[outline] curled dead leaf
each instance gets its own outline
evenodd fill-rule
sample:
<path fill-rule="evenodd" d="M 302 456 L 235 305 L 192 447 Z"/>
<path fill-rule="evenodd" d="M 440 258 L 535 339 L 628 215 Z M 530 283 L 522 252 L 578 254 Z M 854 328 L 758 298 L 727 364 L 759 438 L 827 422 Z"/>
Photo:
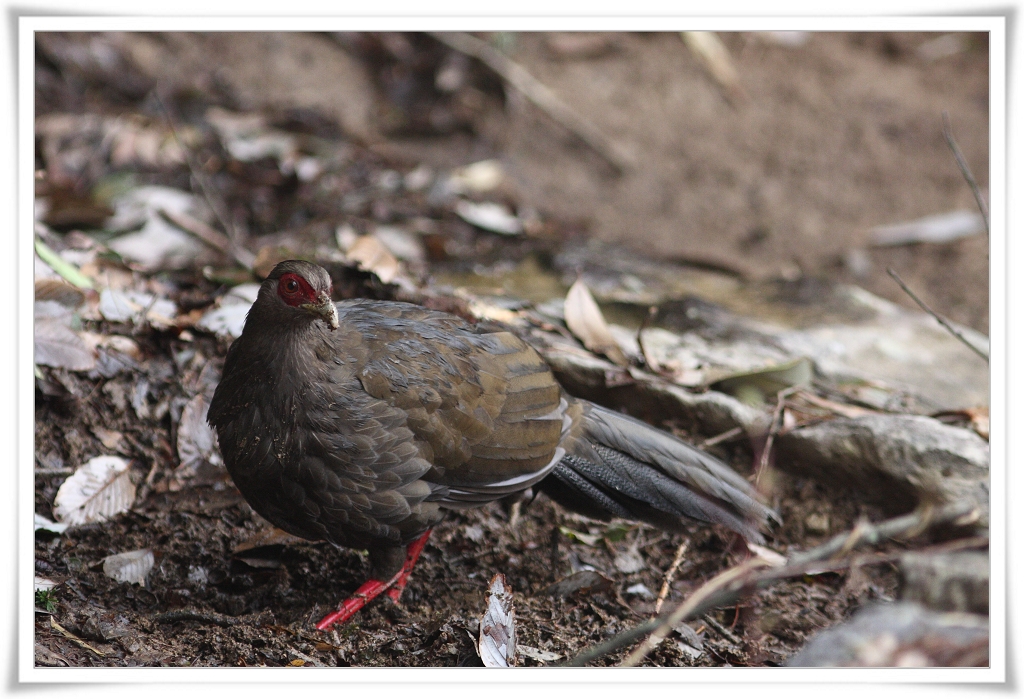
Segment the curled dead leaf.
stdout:
<path fill-rule="evenodd" d="M 81 336 L 58 320 L 51 318 L 38 317 L 35 322 L 34 335 L 34 363 L 59 368 L 63 368 L 73 371 L 88 371 L 96 366 L 96 355 L 87 347 Z"/>
<path fill-rule="evenodd" d="M 587 286 L 582 280 L 578 279 L 569 290 L 564 303 L 564 314 L 567 327 L 590 351 L 604 355 L 618 366 L 626 366 L 628 361 L 622 349 L 616 341 L 600 309 Z"/>
<path fill-rule="evenodd" d="M 400 269 L 399 262 L 383 243 L 372 235 L 366 235 L 357 239 L 346 252 L 347 259 L 358 263 L 361 269 L 375 273 L 384 283 L 390 283 L 398 276 Z"/>

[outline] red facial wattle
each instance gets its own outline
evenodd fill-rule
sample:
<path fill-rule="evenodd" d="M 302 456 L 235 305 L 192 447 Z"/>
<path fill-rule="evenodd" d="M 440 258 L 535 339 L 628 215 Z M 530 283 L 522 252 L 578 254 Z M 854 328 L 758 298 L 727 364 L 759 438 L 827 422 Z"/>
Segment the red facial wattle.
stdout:
<path fill-rule="evenodd" d="M 311 285 L 302 277 L 293 273 L 286 273 L 279 278 L 278 287 L 278 294 L 284 302 L 291 306 L 296 307 L 305 304 L 316 304 L 317 295 Z"/>

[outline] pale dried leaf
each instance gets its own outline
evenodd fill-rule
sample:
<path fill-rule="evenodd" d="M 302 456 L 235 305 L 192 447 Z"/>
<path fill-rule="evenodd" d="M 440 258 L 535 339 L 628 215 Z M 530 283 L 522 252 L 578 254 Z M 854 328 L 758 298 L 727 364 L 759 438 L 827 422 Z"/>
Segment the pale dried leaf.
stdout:
<path fill-rule="evenodd" d="M 203 394 L 197 394 L 183 408 L 177 434 L 177 447 L 181 469 L 194 469 L 204 462 L 217 466 L 223 465 L 217 444 L 216 434 L 206 420 L 209 405 Z"/>
<path fill-rule="evenodd" d="M 958 210 L 952 212 L 930 216 L 908 222 L 890 225 L 880 226 L 871 229 L 872 246 L 894 246 L 918 243 L 946 243 L 961 238 L 979 234 L 985 231 L 985 220 L 979 213 L 969 210 Z"/>
<path fill-rule="evenodd" d="M 375 226 L 373 234 L 396 258 L 410 262 L 423 262 L 426 257 L 425 247 L 420 237 L 400 226 L 384 225 Z"/>
<path fill-rule="evenodd" d="M 384 283 L 390 283 L 398 274 L 400 269 L 398 261 L 381 241 L 374 237 L 367 235 L 356 240 L 346 252 L 347 259 L 358 263 L 361 269 L 375 273 Z"/>
<path fill-rule="evenodd" d="M 236 338 L 241 335 L 249 309 L 257 297 L 260 285 L 256 284 L 243 284 L 233 288 L 221 299 L 218 307 L 206 312 L 194 326 L 198 329 L 213 333 L 223 337 Z"/>
<path fill-rule="evenodd" d="M 569 330 L 591 351 L 605 356 L 619 366 L 625 366 L 629 363 L 622 349 L 616 341 L 587 285 L 579 278 L 569 290 L 564 303 L 565 322 Z"/>
<path fill-rule="evenodd" d="M 498 573 L 490 581 L 488 606 L 480 622 L 480 629 L 478 651 L 485 667 L 513 667 L 515 663 L 516 644 L 515 637 L 515 614 L 512 590 L 507 584 L 503 575 Z"/>
<path fill-rule="evenodd" d="M 485 230 L 505 235 L 517 235 L 523 233 L 523 226 L 521 220 L 516 216 L 504 205 L 492 202 L 474 202 L 461 200 L 455 204 L 455 213 L 466 222 Z"/>
<path fill-rule="evenodd" d="M 95 436 L 99 439 L 104 448 L 113 451 L 119 451 L 123 439 L 123 435 L 120 431 L 106 429 L 95 425 L 91 430 Z"/>
<path fill-rule="evenodd" d="M 57 583 L 51 580 L 38 576 L 34 576 L 34 591 L 42 591 L 49 590 L 56 586 Z"/>
<path fill-rule="evenodd" d="M 95 368 L 96 358 L 78 334 L 59 321 L 52 318 L 36 318 L 34 333 L 34 363 L 59 368 L 63 368 L 73 371 L 87 371 Z"/>
<path fill-rule="evenodd" d="M 625 551 L 618 553 L 615 557 L 613 562 L 616 568 L 621 572 L 627 574 L 638 572 L 646 567 L 646 563 L 636 547 L 631 547 Z"/>
<path fill-rule="evenodd" d="M 153 567 L 155 562 L 153 553 L 149 548 L 121 553 L 109 556 L 103 559 L 103 571 L 105 575 L 119 582 L 145 584 L 146 577 Z"/>
<path fill-rule="evenodd" d="M 71 526 L 103 521 L 129 509 L 135 500 L 136 486 L 131 482 L 128 461 L 116 456 L 105 455 L 93 458 L 83 465 L 61 485 L 55 497 L 53 513 L 57 520 Z"/>
<path fill-rule="evenodd" d="M 642 583 L 637 583 L 625 589 L 626 594 L 640 597 L 644 599 L 652 600 L 655 599 L 655 595 L 647 586 Z"/>
<path fill-rule="evenodd" d="M 556 661 L 562 658 L 562 655 L 551 651 L 542 650 L 534 647 L 517 644 L 517 653 L 535 660 L 546 663 Z"/>
<path fill-rule="evenodd" d="M 453 172 L 449 180 L 453 191 L 463 192 L 467 191 L 476 192 L 490 191 L 500 185 L 504 177 L 504 171 L 501 162 L 495 159 L 488 159 L 468 165 Z"/>
<path fill-rule="evenodd" d="M 145 316 L 147 321 L 156 328 L 161 329 L 169 327 L 174 323 L 173 319 L 177 312 L 177 305 L 168 299 L 160 299 L 149 293 L 127 290 L 116 290 L 107 288 L 100 293 L 99 310 L 105 319 L 114 322 L 129 322 L 137 323 Z"/>
<path fill-rule="evenodd" d="M 43 530 L 59 534 L 63 533 L 68 527 L 68 525 L 63 523 L 56 523 L 37 513 L 34 513 L 34 531 Z"/>
<path fill-rule="evenodd" d="M 107 242 L 109 247 L 138 268 L 148 271 L 199 267 L 217 262 L 222 254 L 166 220 L 166 212 L 183 215 L 209 223 L 212 213 L 200 197 L 173 188 L 151 185 L 130 190 L 111 201 L 116 213 L 104 226 L 110 231 L 127 231 Z"/>

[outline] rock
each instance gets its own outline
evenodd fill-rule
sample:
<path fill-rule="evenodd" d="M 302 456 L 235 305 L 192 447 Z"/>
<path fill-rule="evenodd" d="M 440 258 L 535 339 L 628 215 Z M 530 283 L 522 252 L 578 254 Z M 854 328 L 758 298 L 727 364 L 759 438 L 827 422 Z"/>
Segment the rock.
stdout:
<path fill-rule="evenodd" d="M 989 444 L 972 431 L 947 425 L 929 417 L 909 415 L 878 414 L 851 418 L 841 418 L 798 428 L 780 435 L 776 441 L 776 466 L 783 471 L 856 490 L 859 497 L 881 505 L 891 512 L 907 512 L 922 501 L 938 504 L 967 501 L 980 509 L 982 526 L 987 525 L 989 493 Z"/>
<path fill-rule="evenodd" d="M 966 551 L 949 553 L 929 554 L 909 551 L 900 558 L 899 567 L 903 582 L 900 594 L 902 599 L 909 602 L 917 602 L 938 611 L 968 612 L 987 615 L 989 611 L 989 590 L 990 568 L 988 554 L 983 552 Z"/>
<path fill-rule="evenodd" d="M 859 610 L 850 621 L 817 634 L 786 663 L 791 667 L 984 667 L 989 665 L 989 627 L 987 618 L 973 614 L 937 613 L 912 602 L 900 602 L 893 604 L 878 604 Z"/>

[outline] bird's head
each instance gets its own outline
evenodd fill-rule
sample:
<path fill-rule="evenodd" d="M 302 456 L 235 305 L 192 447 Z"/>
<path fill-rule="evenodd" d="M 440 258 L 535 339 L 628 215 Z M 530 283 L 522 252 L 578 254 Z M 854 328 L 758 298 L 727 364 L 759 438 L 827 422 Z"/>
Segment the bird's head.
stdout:
<path fill-rule="evenodd" d="M 257 303 L 263 304 L 265 309 L 277 316 L 295 320 L 306 317 L 318 318 L 322 320 L 333 330 L 339 327 L 337 311 L 331 299 L 332 285 L 330 277 L 326 270 L 317 265 L 299 260 L 289 260 L 277 264 L 262 284 Z"/>

